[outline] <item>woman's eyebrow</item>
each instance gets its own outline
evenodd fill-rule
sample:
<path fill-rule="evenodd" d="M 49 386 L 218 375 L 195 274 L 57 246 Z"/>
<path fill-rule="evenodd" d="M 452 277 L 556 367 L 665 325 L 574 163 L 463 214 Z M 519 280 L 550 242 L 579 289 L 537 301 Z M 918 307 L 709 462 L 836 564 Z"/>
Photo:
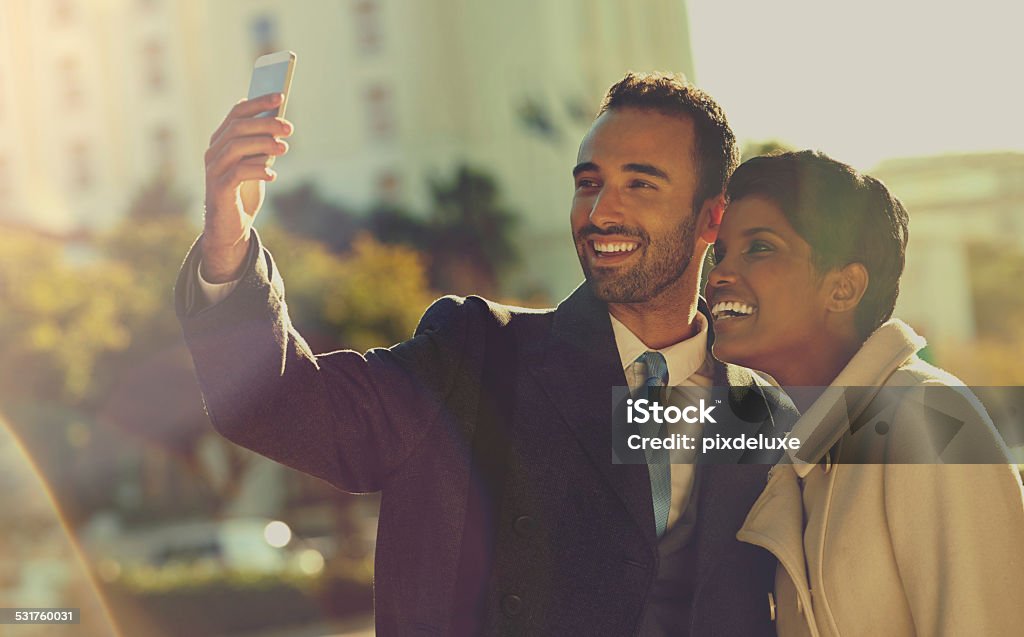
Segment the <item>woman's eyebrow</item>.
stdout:
<path fill-rule="evenodd" d="M 768 233 L 776 236 L 782 239 L 782 235 L 770 227 L 759 226 L 750 228 L 744 230 L 741 234 L 746 237 L 761 233 Z"/>

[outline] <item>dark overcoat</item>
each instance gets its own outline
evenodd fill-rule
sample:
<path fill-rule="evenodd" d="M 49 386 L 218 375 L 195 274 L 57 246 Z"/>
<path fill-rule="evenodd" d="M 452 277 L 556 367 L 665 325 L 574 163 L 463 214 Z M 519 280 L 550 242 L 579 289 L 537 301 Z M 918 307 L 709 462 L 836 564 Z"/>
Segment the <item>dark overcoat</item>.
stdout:
<path fill-rule="evenodd" d="M 428 308 L 411 340 L 362 354 L 346 350 L 316 356 L 291 324 L 282 279 L 271 256 L 255 235 L 246 271 L 232 293 L 220 303 L 204 308 L 194 280 L 200 251 L 194 245 L 177 280 L 176 304 L 211 422 L 229 440 L 351 493 L 382 492 L 375 569 L 375 616 L 378 636 L 455 634 L 628 636 L 635 634 L 659 565 L 647 467 L 612 463 L 611 387 L 626 385 L 606 307 L 584 283 L 554 310 L 535 311 L 498 305 L 478 298 L 442 297 Z M 735 535 L 766 481 L 767 464 L 700 465 L 691 635 L 774 635 L 768 603 L 776 562 L 765 550 L 737 541 Z M 732 434 L 772 427 L 771 410 L 787 409 L 771 403 L 746 370 L 717 363 L 716 385 L 731 385 L 769 414 L 762 424 L 738 423 Z"/>

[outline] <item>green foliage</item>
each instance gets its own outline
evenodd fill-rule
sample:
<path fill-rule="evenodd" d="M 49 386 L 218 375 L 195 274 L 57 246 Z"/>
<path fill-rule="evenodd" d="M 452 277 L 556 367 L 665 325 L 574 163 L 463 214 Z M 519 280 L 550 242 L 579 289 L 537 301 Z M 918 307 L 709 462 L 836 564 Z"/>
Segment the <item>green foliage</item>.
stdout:
<path fill-rule="evenodd" d="M 788 152 L 796 150 L 796 148 L 791 145 L 775 139 L 756 142 L 751 141 L 744 144 L 742 148 L 741 157 L 741 161 L 745 161 L 753 157 Z"/>
<path fill-rule="evenodd" d="M 1007 246 L 998 244 L 974 244 L 969 247 L 971 297 L 976 325 L 980 335 L 998 338 L 1007 338 L 1021 333 L 1020 317 L 1024 316 L 1024 290 L 1018 285 L 1024 278 L 1024 251 L 1011 249 Z"/>
<path fill-rule="evenodd" d="M 189 199 L 178 191 L 172 182 L 163 177 L 158 177 L 144 186 L 131 202 L 126 213 L 127 219 L 134 221 L 141 221 L 164 218 L 184 219 L 189 208 Z"/>
<path fill-rule="evenodd" d="M 367 214 L 354 215 L 346 208 L 323 197 L 312 184 L 304 184 L 272 198 L 279 225 L 290 233 L 322 242 L 333 252 L 343 254 L 352 250 L 355 237 L 365 230 L 381 243 L 407 246 L 424 254 L 428 281 L 434 289 L 463 294 L 497 294 L 502 276 L 519 261 L 519 255 L 513 239 L 518 218 L 501 203 L 500 190 L 494 178 L 481 171 L 462 164 L 449 179 L 435 179 L 430 182 L 431 202 L 426 214 L 416 214 L 396 205 L 379 205 Z"/>
<path fill-rule="evenodd" d="M 135 593 L 159 593 L 177 590 L 200 590 L 217 586 L 241 590 L 248 589 L 272 588 L 283 584 L 302 589 L 309 590 L 321 587 L 329 580 L 343 580 L 365 586 L 371 586 L 373 571 L 372 556 L 359 559 L 348 559 L 338 558 L 331 561 L 328 568 L 316 573 L 306 573 L 293 564 L 278 572 L 232 569 L 224 567 L 215 559 L 202 559 L 191 562 L 172 562 L 159 567 L 147 564 L 129 564 L 123 567 L 118 566 L 116 582 L 120 586 Z"/>
<path fill-rule="evenodd" d="M 459 167 L 453 179 L 448 182 L 435 180 L 431 185 L 434 203 L 430 252 L 438 261 L 441 268 L 439 273 L 441 289 L 459 288 L 458 269 L 468 267 L 478 275 L 476 283 L 493 289 L 487 290 L 467 290 L 477 292 L 493 292 L 502 273 L 518 261 L 519 256 L 512 239 L 517 217 L 501 205 L 497 183 L 491 176 L 464 165 Z"/>
<path fill-rule="evenodd" d="M 958 376 L 968 384 L 997 386 L 1024 385 L 1024 368 L 1020 363 L 1020 354 L 1024 349 L 1024 326 L 1019 319 L 1024 313 L 1024 292 L 1017 283 L 1024 279 L 1024 253 L 1005 244 L 980 243 L 969 246 L 971 296 L 977 335 L 975 341 L 962 347 L 948 347 L 943 349 L 937 361 L 940 365 L 955 370 Z"/>
<path fill-rule="evenodd" d="M 198 232 L 185 218 L 182 200 L 163 184 L 147 187 L 133 203 L 131 214 L 110 232 L 85 246 L 74 246 L 28 231 L 8 231 L 0 235 L 0 296 L 5 310 L 0 314 L 0 399 L 37 402 L 56 401 L 73 407 L 99 403 L 111 380 L 120 376 L 126 367 L 180 342 L 180 330 L 173 309 L 172 285 L 185 252 Z M 361 348 L 390 344 L 408 338 L 424 308 L 434 296 L 428 290 L 422 259 L 412 248 L 384 245 L 363 234 L 350 241 L 350 251 L 343 256 L 331 252 L 325 244 L 271 228 L 266 231 L 269 243 L 286 274 L 290 305 L 298 321 L 320 331 L 333 344 Z"/>
<path fill-rule="evenodd" d="M 332 253 L 321 243 L 292 236 L 278 229 L 268 228 L 262 233 L 266 244 L 274 254 L 284 278 L 290 312 L 303 333 L 307 327 L 332 340 L 334 345 L 363 351 L 372 347 L 390 345 L 410 337 L 422 313 L 434 296 L 428 289 L 422 257 L 414 250 L 404 246 L 386 246 L 365 233 L 355 236 L 350 254 L 342 256 Z"/>
<path fill-rule="evenodd" d="M 315 185 L 307 182 L 287 191 L 273 196 L 272 201 L 276 216 L 277 225 L 293 235 L 317 240 L 336 253 L 349 251 L 353 237 L 362 229 L 362 222 L 346 208 L 324 197 Z"/>
<path fill-rule="evenodd" d="M 124 319 L 124 312 L 136 310 L 131 292 L 133 281 L 131 269 L 121 263 L 92 259 L 79 263 L 72 262 L 61 245 L 48 238 L 28 232 L 8 231 L 0 235 L 0 293 L 4 310 L 0 316 L 0 396 L 5 402 L 29 395 L 75 403 L 90 394 L 96 362 L 107 352 L 123 350 L 130 344 L 132 335 Z"/>
<path fill-rule="evenodd" d="M 213 511 L 228 502 L 246 466 L 228 449 L 228 478 L 215 494 L 196 475 L 203 467 L 197 455 L 199 439 L 210 434 L 173 307 L 172 286 L 186 250 L 197 237 L 198 228 L 187 219 L 184 199 L 160 183 L 142 191 L 121 223 L 104 235 L 78 243 L 34 232 L 9 229 L 0 234 L 0 402 L 18 419 L 14 429 L 23 436 L 44 475 L 59 481 L 57 496 L 64 502 L 99 502 L 89 493 L 103 492 L 103 506 L 113 506 L 118 474 L 142 464 L 142 444 L 157 446 L 161 463 L 172 457 L 184 461 L 175 481 L 188 493 L 174 498 L 188 507 L 209 501 Z M 407 246 L 386 246 L 366 236 L 355 238 L 346 254 L 333 253 L 324 243 L 269 227 L 264 235 L 285 273 L 291 315 L 318 352 L 349 346 L 360 350 L 408 339 L 431 298 L 421 255 Z M 147 496 L 145 509 L 165 516 L 174 514 L 175 504 L 159 501 L 162 488 Z M 87 475 L 108 481 L 106 490 L 75 479 Z M 75 511 L 75 519 L 83 519 L 88 511 Z"/>

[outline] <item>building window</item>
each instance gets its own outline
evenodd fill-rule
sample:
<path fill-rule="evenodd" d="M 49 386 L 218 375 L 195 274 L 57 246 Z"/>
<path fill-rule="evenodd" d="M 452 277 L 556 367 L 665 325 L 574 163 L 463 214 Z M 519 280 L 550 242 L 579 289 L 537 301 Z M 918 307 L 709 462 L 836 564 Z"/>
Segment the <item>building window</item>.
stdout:
<path fill-rule="evenodd" d="M 374 85 L 369 88 L 366 95 L 370 136 L 374 139 L 384 141 L 392 139 L 395 132 L 394 110 L 392 97 L 392 93 L 389 88 L 382 85 Z"/>
<path fill-rule="evenodd" d="M 152 136 L 154 156 L 155 160 L 154 165 L 158 171 L 164 172 L 172 170 L 174 166 L 175 155 L 174 150 L 174 134 L 170 127 L 166 125 L 160 125 L 154 131 Z"/>
<path fill-rule="evenodd" d="M 143 62 L 145 77 L 144 81 L 147 88 L 150 92 L 156 94 L 162 92 L 166 86 L 165 53 L 163 43 L 156 39 L 147 41 L 143 48 Z"/>
<path fill-rule="evenodd" d="M 360 53 L 367 56 L 379 53 L 382 48 L 383 32 L 379 0 L 353 0 L 353 7 L 354 17 L 353 24 L 356 31 L 356 39 Z"/>
<path fill-rule="evenodd" d="M 260 15 L 253 19 L 250 24 L 250 34 L 255 49 L 260 56 L 277 51 L 277 24 L 273 17 L 266 15 Z"/>
<path fill-rule="evenodd" d="M 73 0 L 53 0 L 53 18 L 55 23 L 60 26 L 67 26 L 73 23 L 75 18 L 76 8 Z"/>
<path fill-rule="evenodd" d="M 71 185 L 74 190 L 78 192 L 83 192 L 91 190 L 94 181 L 93 168 L 90 158 L 88 145 L 80 141 L 71 145 L 70 152 L 71 174 Z"/>
<path fill-rule="evenodd" d="M 379 201 L 390 203 L 396 203 L 400 197 L 401 182 L 399 176 L 394 172 L 390 170 L 385 170 L 377 175 L 376 182 L 376 195 Z"/>
<path fill-rule="evenodd" d="M 69 56 L 61 59 L 58 64 L 58 71 L 59 83 L 63 92 L 64 101 L 66 106 L 73 109 L 81 106 L 83 94 L 80 80 L 78 63 L 74 58 Z"/>

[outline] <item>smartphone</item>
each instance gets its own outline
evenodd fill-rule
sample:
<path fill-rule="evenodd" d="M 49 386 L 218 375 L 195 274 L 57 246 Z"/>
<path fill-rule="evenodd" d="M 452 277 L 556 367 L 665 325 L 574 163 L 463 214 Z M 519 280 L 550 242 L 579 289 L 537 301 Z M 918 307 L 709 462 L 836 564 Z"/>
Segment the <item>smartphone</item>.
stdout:
<path fill-rule="evenodd" d="M 292 79 L 297 57 L 293 51 L 281 51 L 261 56 L 255 61 L 248 94 L 249 99 L 276 92 L 284 94 L 284 98 L 277 108 L 259 113 L 255 117 L 284 117 L 289 97 Z M 275 157 L 271 156 L 268 166 L 273 163 Z"/>
<path fill-rule="evenodd" d="M 281 51 L 261 56 L 255 61 L 248 94 L 249 99 L 276 92 L 284 93 L 284 99 L 278 108 L 262 112 L 256 117 L 265 117 L 284 116 L 297 57 L 293 51 Z"/>

